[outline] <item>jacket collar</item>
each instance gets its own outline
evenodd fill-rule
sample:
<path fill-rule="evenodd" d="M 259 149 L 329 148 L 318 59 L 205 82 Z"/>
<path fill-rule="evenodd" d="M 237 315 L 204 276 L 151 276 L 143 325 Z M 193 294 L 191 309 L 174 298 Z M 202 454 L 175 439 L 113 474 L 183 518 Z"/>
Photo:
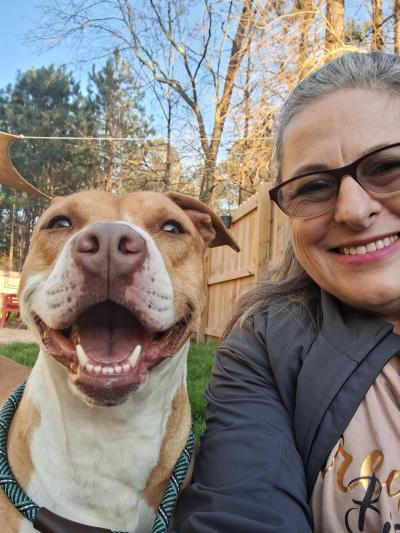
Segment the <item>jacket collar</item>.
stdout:
<path fill-rule="evenodd" d="M 394 326 L 372 315 L 342 303 L 325 291 L 321 290 L 322 326 L 319 334 L 325 337 L 327 341 L 341 353 L 345 355 L 350 359 L 360 363 L 364 358 L 378 342 L 393 330 Z"/>
<path fill-rule="evenodd" d="M 377 369 L 370 373 L 371 384 L 387 360 L 400 351 L 400 336 L 392 334 L 393 326 L 366 313 L 342 304 L 326 292 L 322 292 L 321 297 L 323 320 L 321 329 L 316 336 L 303 361 L 302 367 L 297 378 L 296 404 L 294 422 L 297 445 L 307 469 L 313 445 L 327 413 L 336 399 L 342 391 L 345 384 L 369 355 L 373 356 Z M 341 421 L 348 419 L 361 400 L 361 395 L 355 405 L 348 405 L 345 412 L 336 417 L 337 427 L 331 429 L 335 433 L 334 438 L 340 438 Z M 320 456 L 329 455 L 330 439 L 323 447 Z M 320 465 L 313 465 L 314 472 Z M 378 350 L 378 344 L 382 349 Z"/>

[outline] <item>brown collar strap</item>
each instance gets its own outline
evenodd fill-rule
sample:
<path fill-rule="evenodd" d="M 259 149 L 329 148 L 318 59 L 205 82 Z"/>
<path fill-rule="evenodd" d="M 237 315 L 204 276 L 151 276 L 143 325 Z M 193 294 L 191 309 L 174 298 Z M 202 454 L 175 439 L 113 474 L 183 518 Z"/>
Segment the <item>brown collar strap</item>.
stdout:
<path fill-rule="evenodd" d="M 44 507 L 40 507 L 33 524 L 35 529 L 43 533 L 112 533 L 111 530 L 98 527 L 95 527 L 78 523 L 59 516 Z"/>

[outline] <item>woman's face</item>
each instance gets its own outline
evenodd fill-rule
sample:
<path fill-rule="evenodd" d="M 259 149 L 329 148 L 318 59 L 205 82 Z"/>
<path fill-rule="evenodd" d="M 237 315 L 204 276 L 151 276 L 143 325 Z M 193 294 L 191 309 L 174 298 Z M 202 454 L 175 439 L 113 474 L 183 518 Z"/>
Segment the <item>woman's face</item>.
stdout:
<path fill-rule="evenodd" d="M 296 256 L 307 273 L 324 289 L 346 303 L 370 311 L 396 324 L 400 321 L 400 241 L 393 238 L 400 235 L 400 194 L 385 198 L 374 198 L 349 176 L 343 176 L 336 205 L 332 211 L 311 219 L 291 219 L 292 239 Z M 342 89 L 309 105 L 291 120 L 285 130 L 283 138 L 282 175 L 284 180 L 299 174 L 312 165 L 335 168 L 348 164 L 362 156 L 364 152 L 378 146 L 400 142 L 400 98 L 391 97 L 386 93 L 364 89 Z M 352 255 L 345 255 L 343 248 L 363 246 L 370 250 L 374 248 L 373 244 L 386 238 L 389 245 L 371 252 Z"/>

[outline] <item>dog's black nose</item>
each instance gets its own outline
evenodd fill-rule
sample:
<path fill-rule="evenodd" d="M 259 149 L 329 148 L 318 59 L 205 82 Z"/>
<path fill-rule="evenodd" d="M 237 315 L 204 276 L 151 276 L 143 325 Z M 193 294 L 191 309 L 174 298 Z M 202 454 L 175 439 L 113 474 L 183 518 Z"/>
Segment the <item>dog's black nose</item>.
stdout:
<path fill-rule="evenodd" d="M 103 222 L 90 225 L 78 235 L 72 245 L 72 257 L 76 264 L 81 267 L 84 273 L 93 274 L 103 277 L 105 281 L 131 276 L 141 268 L 147 254 L 147 248 L 145 240 L 137 231 L 125 224 L 114 222 Z"/>

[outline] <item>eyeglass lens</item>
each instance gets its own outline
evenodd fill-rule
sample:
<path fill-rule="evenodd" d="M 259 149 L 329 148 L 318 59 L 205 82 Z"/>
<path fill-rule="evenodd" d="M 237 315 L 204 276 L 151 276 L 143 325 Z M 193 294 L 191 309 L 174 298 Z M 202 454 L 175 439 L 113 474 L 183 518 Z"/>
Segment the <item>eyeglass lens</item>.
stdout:
<path fill-rule="evenodd" d="M 335 175 L 321 172 L 289 181 L 279 189 L 277 199 L 280 206 L 289 216 L 302 217 L 309 217 L 318 215 L 334 207 L 337 198 L 340 182 Z M 366 190 L 379 194 L 386 194 L 400 191 L 400 146 L 395 146 L 372 154 L 362 159 L 358 165 L 355 172 L 357 180 Z"/>

